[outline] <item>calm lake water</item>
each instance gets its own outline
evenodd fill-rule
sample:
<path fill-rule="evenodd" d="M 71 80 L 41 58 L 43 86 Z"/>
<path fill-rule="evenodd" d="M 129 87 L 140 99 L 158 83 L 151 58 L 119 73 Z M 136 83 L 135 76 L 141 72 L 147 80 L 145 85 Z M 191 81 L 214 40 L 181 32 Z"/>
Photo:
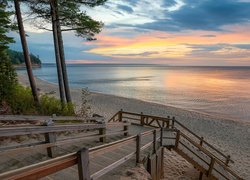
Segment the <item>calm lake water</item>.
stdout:
<path fill-rule="evenodd" d="M 98 92 L 143 100 L 200 112 L 207 113 L 212 113 L 218 116 L 250 122 L 250 67 L 175 67 L 151 65 L 68 65 L 68 73 L 71 87 L 88 87 L 90 91 Z M 34 74 L 38 77 L 53 83 L 57 83 L 56 65 L 43 65 L 42 69 L 35 69 Z"/>

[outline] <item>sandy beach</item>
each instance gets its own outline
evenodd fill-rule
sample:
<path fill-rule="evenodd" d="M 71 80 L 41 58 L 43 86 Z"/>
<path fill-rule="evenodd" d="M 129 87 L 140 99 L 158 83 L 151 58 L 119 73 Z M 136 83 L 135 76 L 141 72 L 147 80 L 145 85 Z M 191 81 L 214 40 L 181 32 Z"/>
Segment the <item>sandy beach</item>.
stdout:
<path fill-rule="evenodd" d="M 226 154 L 230 154 L 235 163 L 230 165 L 237 173 L 245 179 L 250 179 L 250 123 L 246 122 L 242 122 L 235 120 L 223 119 L 223 118 L 207 115 L 201 113 L 189 111 L 173 107 L 142 101 L 137 99 L 133 99 L 98 93 L 91 93 L 90 97 L 91 99 L 91 108 L 93 113 L 96 113 L 101 115 L 108 119 L 118 111 L 122 109 L 126 111 L 136 112 L 138 113 L 143 112 L 147 114 L 159 116 L 175 116 L 176 119 L 204 138 L 209 142 Z M 175 153 L 171 153 L 171 158 L 166 159 L 166 166 L 172 164 L 172 166 L 168 168 L 175 174 L 170 177 L 175 177 L 177 179 L 185 177 L 193 167 L 183 160 Z M 42 80 L 36 79 L 37 85 L 41 92 L 49 93 L 54 91 L 56 96 L 59 96 L 58 92 L 58 88 L 56 84 L 52 84 Z M 80 105 L 81 89 L 71 89 L 72 99 L 76 105 Z M 29 85 L 27 77 L 19 74 L 18 78 L 20 83 L 24 85 Z M 189 179 L 193 179 L 190 175 Z"/>

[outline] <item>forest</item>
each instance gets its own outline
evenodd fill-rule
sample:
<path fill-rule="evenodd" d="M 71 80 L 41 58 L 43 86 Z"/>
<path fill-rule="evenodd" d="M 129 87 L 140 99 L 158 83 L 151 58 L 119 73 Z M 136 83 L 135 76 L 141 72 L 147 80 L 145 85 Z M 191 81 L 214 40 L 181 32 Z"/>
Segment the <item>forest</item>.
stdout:
<path fill-rule="evenodd" d="M 24 64 L 25 62 L 24 57 L 22 52 L 17 51 L 8 49 L 7 52 L 8 55 L 12 63 L 12 64 L 17 65 Z M 37 65 L 41 65 L 41 59 L 40 61 L 39 56 L 37 56 L 31 53 L 30 55 L 31 61 L 32 64 Z"/>

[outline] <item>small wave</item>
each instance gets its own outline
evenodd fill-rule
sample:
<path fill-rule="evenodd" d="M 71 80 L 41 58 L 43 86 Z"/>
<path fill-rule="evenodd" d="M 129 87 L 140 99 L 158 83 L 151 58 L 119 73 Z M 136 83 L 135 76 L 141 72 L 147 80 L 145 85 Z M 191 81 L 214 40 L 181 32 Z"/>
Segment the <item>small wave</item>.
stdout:
<path fill-rule="evenodd" d="M 146 81 L 150 81 L 153 76 L 145 76 L 143 77 L 137 77 L 125 78 L 121 78 L 105 79 L 95 79 L 83 80 L 75 81 L 75 83 L 86 84 L 96 84 L 103 83 L 101 84 L 110 83 L 125 82 L 131 82 Z"/>

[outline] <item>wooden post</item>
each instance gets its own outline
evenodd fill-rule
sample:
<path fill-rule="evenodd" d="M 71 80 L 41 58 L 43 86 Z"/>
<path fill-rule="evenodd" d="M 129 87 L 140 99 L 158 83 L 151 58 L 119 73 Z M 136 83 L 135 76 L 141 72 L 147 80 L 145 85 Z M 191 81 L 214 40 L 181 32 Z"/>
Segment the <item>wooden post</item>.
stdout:
<path fill-rule="evenodd" d="M 120 123 L 121 121 L 122 123 L 122 114 L 123 110 L 122 108 L 119 112 L 118 118 Z"/>
<path fill-rule="evenodd" d="M 128 125 L 124 125 L 123 131 L 124 129 L 125 133 L 124 131 L 124 136 L 128 136 L 128 132 L 125 131 L 128 131 Z M 129 123 L 126 121 L 124 121 L 124 123 Z"/>
<path fill-rule="evenodd" d="M 160 139 L 160 146 L 163 146 L 163 128 L 161 128 Z"/>
<path fill-rule="evenodd" d="M 168 121 L 167 126 L 168 129 L 170 126 L 170 116 L 167 116 Z"/>
<path fill-rule="evenodd" d="M 225 165 L 226 163 L 227 167 L 230 161 L 230 155 L 228 155 L 226 161 Z"/>
<path fill-rule="evenodd" d="M 215 158 L 211 157 L 211 161 L 209 167 L 207 176 L 209 177 L 207 178 L 210 178 L 212 174 L 212 172 L 215 162 Z"/>
<path fill-rule="evenodd" d="M 90 180 L 90 175 L 89 158 L 89 150 L 87 148 L 83 148 L 83 149 L 77 152 L 78 160 L 78 168 L 79 180 Z"/>
<path fill-rule="evenodd" d="M 140 155 L 141 141 L 141 134 L 138 134 L 136 140 L 136 164 L 140 163 Z"/>
<path fill-rule="evenodd" d="M 153 133 L 153 153 L 156 153 L 156 149 L 157 147 L 156 148 L 157 144 L 157 139 L 156 141 L 157 137 L 156 130 L 154 130 Z"/>
<path fill-rule="evenodd" d="M 203 144 L 204 139 L 205 138 L 201 137 L 200 142 L 200 146 L 204 145 Z"/>
<path fill-rule="evenodd" d="M 165 121 L 162 120 L 162 124 L 161 127 L 163 128 L 165 125 Z"/>
<path fill-rule="evenodd" d="M 99 131 L 99 135 L 105 135 L 105 136 L 99 138 L 99 141 L 105 143 L 106 142 L 106 125 L 104 128 L 100 128 Z M 104 120 L 103 122 L 99 122 L 99 124 L 105 124 Z"/>
<path fill-rule="evenodd" d="M 175 148 L 176 149 L 177 149 L 180 137 L 180 132 L 181 131 L 177 130 L 176 135 Z"/>
<path fill-rule="evenodd" d="M 56 133 L 52 132 L 48 133 L 45 133 L 44 135 L 46 144 L 47 143 L 55 143 L 56 141 Z M 57 150 L 56 146 L 51 146 L 53 147 L 48 147 L 47 150 L 48 157 L 54 158 L 54 156 L 55 158 L 57 154 L 56 151 L 57 151 L 56 148 Z M 47 120 L 44 125 L 47 126 L 51 126 L 53 125 L 53 121 L 51 118 L 48 122 Z"/>
<path fill-rule="evenodd" d="M 199 174 L 199 180 L 202 180 L 203 176 L 203 173 L 201 171 Z"/>
<path fill-rule="evenodd" d="M 161 179 L 164 178 L 164 147 L 162 147 L 161 150 L 161 173 L 160 177 Z"/>
<path fill-rule="evenodd" d="M 174 128 L 175 118 L 174 116 L 172 119 L 172 128 Z"/>
<path fill-rule="evenodd" d="M 141 112 L 141 116 L 140 121 L 141 126 L 142 126 L 146 123 L 144 123 L 144 119 L 143 112 Z"/>

